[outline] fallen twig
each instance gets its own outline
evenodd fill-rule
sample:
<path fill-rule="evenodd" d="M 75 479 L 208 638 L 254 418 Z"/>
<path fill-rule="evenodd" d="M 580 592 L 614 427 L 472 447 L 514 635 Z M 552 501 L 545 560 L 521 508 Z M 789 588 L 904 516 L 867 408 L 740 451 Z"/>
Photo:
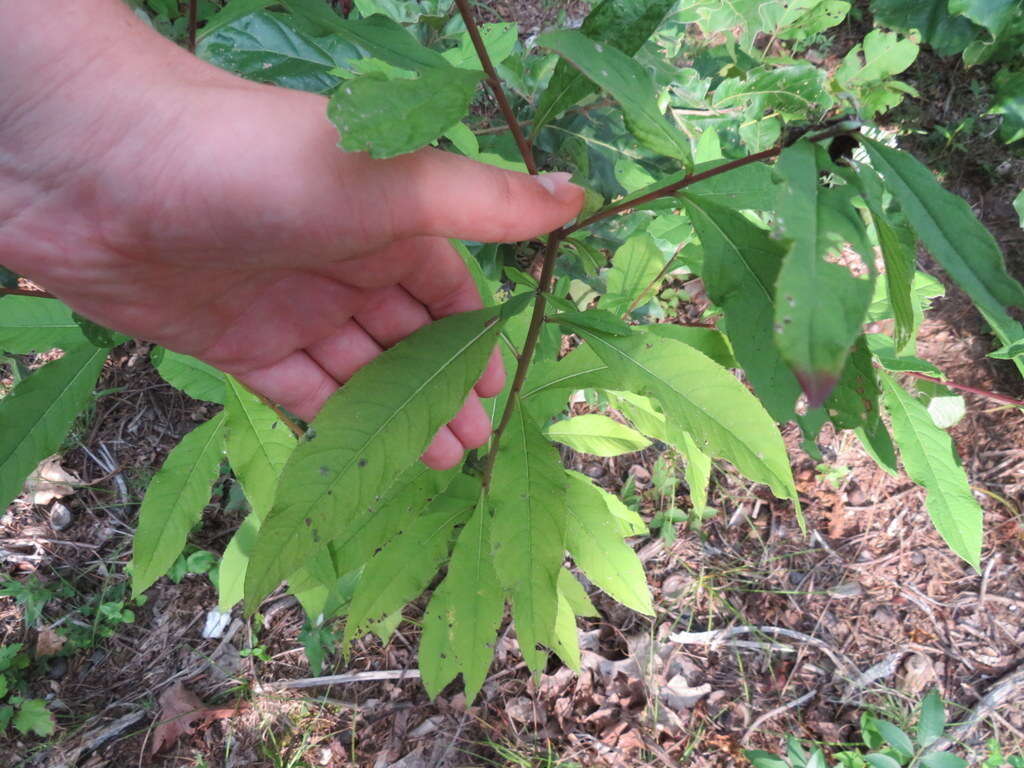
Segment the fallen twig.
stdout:
<path fill-rule="evenodd" d="M 772 718 L 789 710 L 794 709 L 803 705 L 809 701 L 819 692 L 816 688 L 809 691 L 800 697 L 767 712 L 758 717 L 750 726 L 744 734 L 741 740 L 741 744 L 746 745 L 752 735 L 756 732 L 759 727 Z"/>
<path fill-rule="evenodd" d="M 943 750 L 956 743 L 965 743 L 973 730 L 984 720 L 995 714 L 997 709 L 1024 694 L 1024 662 L 998 680 L 977 703 L 964 721 L 949 731 L 947 735 L 931 745 L 934 751 Z"/>
<path fill-rule="evenodd" d="M 263 684 L 262 688 L 276 690 L 303 689 L 360 682 L 367 682 L 387 680 L 395 680 L 418 679 L 422 676 L 417 668 L 412 670 L 395 670 L 369 671 L 319 677 L 280 681 Z"/>

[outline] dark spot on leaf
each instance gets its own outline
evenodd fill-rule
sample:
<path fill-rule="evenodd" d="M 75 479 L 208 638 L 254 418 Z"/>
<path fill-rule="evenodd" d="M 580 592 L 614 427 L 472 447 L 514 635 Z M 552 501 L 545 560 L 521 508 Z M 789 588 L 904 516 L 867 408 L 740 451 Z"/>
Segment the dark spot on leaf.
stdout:
<path fill-rule="evenodd" d="M 326 491 L 326 495 L 333 495 L 333 490 L 329 489 Z"/>
<path fill-rule="evenodd" d="M 275 429 L 278 427 L 279 423 L 280 422 L 274 421 L 271 426 L 271 429 Z"/>
<path fill-rule="evenodd" d="M 361 468 L 366 466 L 367 462 L 367 459 L 363 458 L 362 458 L 357 461 L 357 466 Z"/>
<path fill-rule="evenodd" d="M 311 527 L 313 522 L 311 518 L 308 517 L 304 519 L 304 522 L 307 527 Z"/>
<path fill-rule="evenodd" d="M 653 345 L 648 343 L 649 344 L 645 344 L 645 349 L 649 349 L 648 350 L 653 348 Z"/>
<path fill-rule="evenodd" d="M 319 469 L 321 476 L 325 476 L 325 477 L 330 475 L 330 471 L 328 467 L 322 465 Z"/>
<path fill-rule="evenodd" d="M 313 528 L 311 532 L 314 543 L 319 543 L 320 541 L 320 537 L 317 529 Z"/>

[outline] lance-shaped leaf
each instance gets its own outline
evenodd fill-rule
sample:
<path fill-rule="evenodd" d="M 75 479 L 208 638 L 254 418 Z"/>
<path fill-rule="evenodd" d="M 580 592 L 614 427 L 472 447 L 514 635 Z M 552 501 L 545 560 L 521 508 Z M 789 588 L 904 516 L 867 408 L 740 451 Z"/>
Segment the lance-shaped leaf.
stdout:
<path fill-rule="evenodd" d="M 194 357 L 174 352 L 162 347 L 154 347 L 150 354 L 151 361 L 163 379 L 176 388 L 181 390 L 194 399 L 224 404 L 226 395 L 225 388 L 226 376 L 220 371 Z"/>
<path fill-rule="evenodd" d="M 69 349 L 83 344 L 87 341 L 73 318 L 71 309 L 61 301 L 21 296 L 7 296 L 0 299 L 0 351 L 12 354 L 25 354 L 37 351 L 46 351 L 52 348 Z"/>
<path fill-rule="evenodd" d="M 424 617 L 420 649 L 420 667 L 428 694 L 433 697 L 457 674 L 462 673 L 467 701 L 472 702 L 484 681 L 494 655 L 494 640 L 504 614 L 504 594 L 493 565 L 491 550 L 491 517 L 485 504 L 480 504 L 459 535 L 452 553 L 445 579 L 435 592 Z"/>
<path fill-rule="evenodd" d="M 883 176 L 888 187 L 899 201 L 903 212 L 925 246 L 948 273 L 969 295 L 1003 344 L 1007 344 L 1024 336 L 1024 328 L 1007 314 L 1006 307 L 1024 308 L 1024 287 L 1008 274 L 998 245 L 992 235 L 975 217 L 966 201 L 942 188 L 929 170 L 911 155 L 862 138 L 873 165 Z M 1024 373 L 1024 360 L 1016 360 L 1018 367 Z"/>
<path fill-rule="evenodd" d="M 580 654 L 578 629 L 576 621 L 577 609 L 589 610 L 585 615 L 593 615 L 592 606 L 581 584 L 564 568 L 559 571 L 557 582 L 557 603 L 555 623 L 550 647 L 557 654 L 564 664 L 576 673 L 580 673 Z"/>
<path fill-rule="evenodd" d="M 217 586 L 220 606 L 227 609 L 242 599 L 244 579 L 250 554 L 260 525 L 272 506 L 279 476 L 296 443 L 294 435 L 279 419 L 276 413 L 232 377 L 227 377 L 225 419 L 225 445 L 228 461 L 252 509 L 226 547 L 221 561 Z"/>
<path fill-rule="evenodd" d="M 246 579 L 246 602 L 250 607 L 302 565 L 308 555 L 344 533 L 351 523 L 378 506 L 386 490 L 404 470 L 416 461 L 440 427 L 454 417 L 485 366 L 500 329 L 499 307 L 446 317 L 420 329 L 361 369 L 325 404 L 304 441 L 292 453 L 278 484 L 277 502 L 261 528 Z"/>
<path fill-rule="evenodd" d="M 635 552 L 624 540 L 619 519 L 610 514 L 602 496 L 605 492 L 598 488 L 585 476 L 575 472 L 567 472 L 569 479 L 566 496 L 567 523 L 566 532 L 567 547 L 575 562 L 591 581 L 619 602 L 641 613 L 654 615 L 650 592 L 642 565 Z"/>
<path fill-rule="evenodd" d="M 441 564 L 448 558 L 450 541 L 455 527 L 468 519 L 477 504 L 480 494 L 479 480 L 460 474 L 426 509 L 367 563 L 349 609 L 343 641 L 344 648 L 370 628 L 370 624 L 380 621 L 399 611 L 427 587 Z"/>
<path fill-rule="evenodd" d="M 710 358 L 719 365 L 726 368 L 735 368 L 740 366 L 734 357 L 730 342 L 727 336 L 721 332 L 712 328 L 676 325 L 672 323 L 643 325 L 639 329 L 648 334 L 680 341 L 698 350 Z"/>
<path fill-rule="evenodd" d="M 727 327 L 736 357 L 765 406 L 777 421 L 786 421 L 792 416 L 795 403 L 800 391 L 799 385 L 774 343 L 774 288 L 782 260 L 782 247 L 764 231 L 735 211 L 687 194 L 683 199 L 705 252 L 701 276 L 709 296 L 725 313 Z"/>
<path fill-rule="evenodd" d="M 671 339 L 653 340 L 643 335 L 627 338 L 607 337 L 580 329 L 576 332 L 594 347 L 596 352 L 622 379 L 630 390 L 658 400 L 667 419 L 693 436 L 701 450 L 710 455 L 727 459 L 752 480 L 769 485 L 778 497 L 797 499 L 784 443 L 774 423 L 759 401 L 730 373 L 696 350 Z"/>
<path fill-rule="evenodd" d="M 148 486 L 139 514 L 139 520 L 134 541 L 131 568 L 133 593 L 140 594 L 168 571 L 184 548 L 188 534 L 201 519 L 202 513 L 210 498 L 212 484 L 218 478 L 223 449 L 225 415 L 223 411 L 187 434 L 168 456 Z"/>
<path fill-rule="evenodd" d="M 627 56 L 633 56 L 656 29 L 674 4 L 674 0 L 602 0 L 585 19 L 580 30 L 585 36 L 598 43 L 612 45 Z M 567 109 L 594 92 L 596 88 L 590 80 L 565 61 L 559 61 L 545 91 L 540 98 L 534 118 L 532 133 L 534 138 L 542 127 Z"/>
<path fill-rule="evenodd" d="M 709 489 L 712 467 L 712 460 L 697 445 L 695 441 L 689 433 L 683 432 L 678 447 L 686 459 L 684 474 L 689 491 L 693 512 L 693 519 L 700 522 L 707 506 Z"/>
<path fill-rule="evenodd" d="M 62 358 L 47 364 L 26 378 L 0 401 L 0 472 L 0 498 L 3 508 L 21 492 L 25 479 L 41 461 L 57 451 L 79 413 L 85 408 L 92 394 L 93 388 L 109 350 L 84 345 L 68 350 Z"/>
<path fill-rule="evenodd" d="M 542 424 L 564 409 L 570 392 L 586 388 L 620 389 L 623 385 L 599 357 L 587 346 L 583 344 L 558 361 L 540 361 L 531 366 L 520 400 L 537 422 Z"/>
<path fill-rule="evenodd" d="M 607 292 L 600 302 L 601 307 L 615 315 L 622 315 L 635 300 L 639 299 L 654 279 L 658 277 L 665 263 L 665 257 L 649 234 L 643 232 L 630 237 L 614 254 L 611 267 L 606 274 Z"/>
<path fill-rule="evenodd" d="M 638 63 L 622 52 L 608 44 L 595 42 L 579 32 L 570 30 L 545 32 L 537 40 L 538 44 L 555 50 L 614 98 L 622 107 L 625 121 L 631 133 L 646 147 L 657 153 L 678 159 L 686 166 L 691 165 L 689 140 L 667 120 L 657 105 L 653 83 L 647 71 Z"/>
<path fill-rule="evenodd" d="M 866 167 L 858 169 L 857 177 L 866 203 L 871 213 L 885 265 L 885 276 L 888 299 L 895 319 L 894 341 L 897 349 L 903 349 L 913 338 L 916 328 L 912 290 L 915 270 L 916 250 L 916 239 L 903 220 L 885 209 L 883 201 L 883 186 L 876 172 Z"/>
<path fill-rule="evenodd" d="M 824 260 L 827 253 L 838 248 L 842 241 L 841 234 L 832 228 L 827 215 L 828 199 L 820 188 L 819 147 L 805 140 L 785 149 L 775 167 L 784 181 L 779 187 L 778 220 L 781 231 L 790 244 L 777 280 L 775 311 L 775 342 L 784 358 L 794 370 L 812 407 L 820 406 L 838 381 L 849 349 L 859 334 L 872 296 L 872 282 L 855 277 L 846 267 Z"/>
<path fill-rule="evenodd" d="M 201 40 L 222 28 L 258 11 L 260 11 L 273 4 L 275 0 L 229 0 L 218 12 L 208 19 L 201 29 L 197 33 L 197 37 Z"/>
<path fill-rule="evenodd" d="M 494 516 L 491 533 L 495 569 L 502 584 L 511 596 L 517 636 L 522 654 L 531 670 L 543 669 L 547 655 L 537 649 L 538 643 L 553 649 L 558 606 L 557 577 L 564 557 L 566 477 L 558 454 L 520 404 L 516 403 L 511 419 L 503 437 L 494 467 L 490 493 Z"/>
<path fill-rule="evenodd" d="M 976 569 L 980 566 L 982 539 L 982 511 L 971 490 L 967 476 L 957 457 L 955 448 L 948 434 L 935 425 L 925 406 L 900 387 L 888 374 L 880 373 L 886 408 L 891 416 L 893 431 L 907 473 L 913 481 L 923 486 L 926 491 L 926 508 L 938 532 L 954 551 Z"/>
<path fill-rule="evenodd" d="M 386 158 L 409 152 L 429 144 L 466 115 L 478 82 L 485 76 L 480 71 L 457 68 L 446 65 L 446 69 L 425 69 L 414 79 L 388 79 L 374 75 L 366 75 L 344 82 L 332 95 L 328 108 L 328 115 L 341 135 L 339 146 L 350 152 L 366 151 L 372 158 Z"/>
<path fill-rule="evenodd" d="M 579 452 L 604 457 L 611 457 L 642 450 L 651 444 L 649 440 L 635 430 L 608 417 L 600 414 L 587 414 L 558 421 L 546 428 L 545 433 L 552 440 L 565 444 Z"/>

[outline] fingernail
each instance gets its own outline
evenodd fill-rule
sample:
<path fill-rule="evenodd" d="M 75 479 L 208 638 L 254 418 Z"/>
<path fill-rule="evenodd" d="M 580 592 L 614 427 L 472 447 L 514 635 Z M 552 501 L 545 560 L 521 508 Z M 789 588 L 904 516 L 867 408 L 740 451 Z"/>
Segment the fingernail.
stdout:
<path fill-rule="evenodd" d="M 552 172 L 541 174 L 533 178 L 553 197 L 560 202 L 566 203 L 575 201 L 582 189 L 570 181 L 572 174 L 565 172 Z"/>

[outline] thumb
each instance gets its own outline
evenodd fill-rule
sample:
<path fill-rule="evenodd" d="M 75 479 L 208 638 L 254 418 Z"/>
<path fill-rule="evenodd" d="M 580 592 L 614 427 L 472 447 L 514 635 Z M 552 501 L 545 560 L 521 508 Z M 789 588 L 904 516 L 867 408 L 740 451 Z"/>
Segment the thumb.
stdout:
<path fill-rule="evenodd" d="M 535 176 L 502 169 L 447 152 L 428 149 L 383 162 L 391 164 L 387 173 L 375 174 L 374 182 L 390 185 L 380 198 L 388 200 L 395 212 L 396 237 L 430 235 L 488 242 L 508 242 L 524 240 L 549 232 L 570 222 L 582 210 L 584 189 L 569 182 L 569 173 L 548 173 Z"/>

